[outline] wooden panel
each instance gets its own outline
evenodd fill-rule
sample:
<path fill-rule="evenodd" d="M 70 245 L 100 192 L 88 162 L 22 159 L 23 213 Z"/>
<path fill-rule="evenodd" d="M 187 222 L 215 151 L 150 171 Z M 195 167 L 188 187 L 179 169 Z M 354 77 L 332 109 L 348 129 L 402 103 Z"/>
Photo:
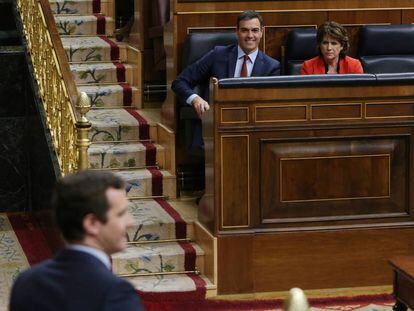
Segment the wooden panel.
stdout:
<path fill-rule="evenodd" d="M 340 220 L 352 217 L 362 219 L 371 215 L 388 217 L 397 215 L 404 216 L 408 210 L 407 191 L 407 174 L 409 158 L 407 158 L 408 140 L 404 135 L 384 138 L 372 138 L 360 137 L 331 139 L 303 139 L 291 141 L 287 140 L 263 140 L 261 144 L 260 192 L 261 196 L 262 223 L 272 223 Z"/>
<path fill-rule="evenodd" d="M 263 49 L 265 53 L 279 60 L 281 59 L 281 46 L 285 45 L 287 33 L 294 28 L 315 28 L 326 20 L 327 16 L 326 12 L 296 12 L 294 15 L 290 12 L 277 12 L 267 13 L 265 12 L 262 14 L 265 21 L 265 25 L 263 41 Z"/>
<path fill-rule="evenodd" d="M 203 269 L 202 273 L 206 276 L 215 284 L 217 284 L 217 239 L 211 235 L 211 233 L 198 222 L 194 222 L 194 235 L 198 245 L 203 249 L 204 253 L 204 263 L 205 261 L 204 267 L 198 267 L 199 269 Z"/>
<path fill-rule="evenodd" d="M 163 168 L 169 170 L 170 172 L 174 172 L 176 171 L 175 162 L 176 147 L 175 142 L 175 138 L 174 134 L 171 130 L 164 126 L 160 124 L 158 124 L 157 128 L 157 132 L 158 144 L 162 145 L 164 149 L 164 161 L 162 165 Z M 159 164 L 158 160 L 157 161 Z"/>
<path fill-rule="evenodd" d="M 250 292 L 254 291 L 254 285 L 253 281 L 254 275 L 252 264 L 254 254 L 253 251 L 253 241 L 252 236 L 248 235 L 236 237 L 224 237 L 218 238 L 218 282 L 217 286 L 220 293 L 237 293 Z"/>
<path fill-rule="evenodd" d="M 227 228 L 244 227 L 249 226 L 249 139 L 248 135 L 223 135 L 221 138 L 221 193 L 222 227 Z"/>
<path fill-rule="evenodd" d="M 218 143 L 214 143 L 215 136 L 214 129 L 213 115 L 219 115 L 218 111 L 218 107 L 213 107 L 204 113 L 202 121 L 203 121 L 202 127 L 204 144 L 205 158 L 205 192 L 198 206 L 198 219 L 211 233 L 215 233 L 218 229 L 221 217 L 219 212 L 220 210 L 220 200 L 219 187 L 217 181 L 219 181 L 220 172 L 215 170 L 216 161 L 220 161 L 220 158 L 218 148 Z"/>
<path fill-rule="evenodd" d="M 369 104 L 369 102 L 366 106 L 366 118 L 379 118 L 400 117 L 414 117 L 414 103 L 382 103 Z"/>
<path fill-rule="evenodd" d="M 306 121 L 307 117 L 307 109 L 306 105 L 289 105 L 284 106 L 255 106 L 255 122 L 267 122 L 300 121 Z"/>
<path fill-rule="evenodd" d="M 414 10 L 403 10 L 402 13 L 402 23 L 407 24 L 409 24 L 414 23 Z"/>
<path fill-rule="evenodd" d="M 401 9 L 396 9 L 394 10 L 352 10 L 330 11 L 328 12 L 328 16 L 329 20 L 334 20 L 339 23 L 343 24 L 345 26 L 354 25 L 377 24 L 390 24 L 401 23 Z"/>
<path fill-rule="evenodd" d="M 311 10 L 323 8 L 335 9 L 352 8 L 392 8 L 397 6 L 404 7 L 412 7 L 413 5 L 411 0 L 336 0 L 320 0 L 316 1 L 312 0 L 290 0 L 271 1 L 267 0 L 257 1 L 248 0 L 242 1 L 214 0 L 175 0 L 176 5 L 175 6 L 177 11 L 181 11 L 194 12 L 194 11 L 210 13 L 216 11 L 232 11 L 239 12 L 245 10 L 256 10 L 265 11 L 274 10 L 278 11 L 283 10 Z"/>
<path fill-rule="evenodd" d="M 280 198 L 281 202 L 301 202 L 315 200 L 334 200 L 351 199 L 374 198 L 388 198 L 390 195 L 390 155 L 358 155 L 354 156 L 291 158 L 280 158 Z M 334 172 L 334 178 L 328 172 Z M 304 179 L 303 172 L 307 173 Z"/>
<path fill-rule="evenodd" d="M 149 0 L 134 0 L 134 20 L 129 37 L 129 43 L 133 46 L 137 48 L 142 51 L 149 46 L 149 42 L 148 33 L 147 29 L 149 29 L 151 9 L 150 5 Z"/>
<path fill-rule="evenodd" d="M 331 120 L 335 119 L 337 120 L 362 119 L 362 104 L 336 104 L 334 105 L 311 105 L 311 120 Z"/>
<path fill-rule="evenodd" d="M 302 105 L 306 101 L 313 99 L 318 102 L 323 99 L 327 99 L 328 102 L 337 103 L 344 103 L 343 98 L 348 100 L 352 99 L 359 102 L 361 98 L 368 99 L 376 98 L 378 100 L 380 92 L 387 94 L 380 97 L 382 100 L 397 98 L 391 94 L 399 94 L 404 97 L 414 96 L 414 88 L 403 85 L 386 85 L 379 87 L 354 85 L 356 86 L 336 86 L 314 87 L 299 86 L 294 88 L 281 86 L 273 88 L 239 88 L 237 89 L 223 88 L 217 90 L 216 102 L 225 102 L 229 101 L 246 104 L 251 102 L 261 107 L 260 103 L 267 103 L 276 104 L 292 102 L 293 106 Z M 407 98 L 404 102 L 411 102 L 412 98 Z"/>
<path fill-rule="evenodd" d="M 258 235 L 254 242 L 253 265 L 245 265 L 254 271 L 255 275 L 261 275 L 255 279 L 255 291 L 286 290 L 294 286 L 306 289 L 329 288 L 340 288 L 360 286 L 387 285 L 392 284 L 392 274 L 387 262 L 391 255 L 408 254 L 414 254 L 414 231 L 409 229 L 351 230 L 347 231 L 294 233 L 281 235 Z"/>
<path fill-rule="evenodd" d="M 249 108 L 247 107 L 238 107 L 240 108 L 234 107 L 231 107 L 227 108 L 221 108 L 221 123 L 248 123 L 249 121 Z"/>
<path fill-rule="evenodd" d="M 392 272 L 387 262 L 391 255 L 414 255 L 414 233 L 412 229 L 383 229 L 381 230 L 360 230 L 286 233 L 277 235 L 263 234 L 218 237 L 218 244 L 219 273 L 218 288 L 219 294 L 273 291 L 286 291 L 295 286 L 305 289 L 338 288 L 381 285 L 392 285 Z"/>

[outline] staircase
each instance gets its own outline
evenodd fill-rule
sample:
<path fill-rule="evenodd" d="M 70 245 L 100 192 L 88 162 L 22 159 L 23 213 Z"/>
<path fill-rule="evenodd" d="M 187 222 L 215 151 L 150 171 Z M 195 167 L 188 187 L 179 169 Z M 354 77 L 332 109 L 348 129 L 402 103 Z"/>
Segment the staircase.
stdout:
<path fill-rule="evenodd" d="M 61 39 L 69 61 L 74 80 L 79 92 L 85 91 L 91 99 L 91 109 L 87 116 L 92 125 L 90 136 L 92 144 L 89 150 L 89 165 L 92 170 L 111 170 L 126 180 L 131 212 L 136 221 L 135 226 L 128 231 L 129 246 L 124 252 L 114 255 L 112 259 L 114 273 L 126 278 L 132 283 L 141 295 L 171 294 L 176 293 L 196 293 L 204 296 L 208 289 L 214 291 L 215 287 L 206 277 L 195 272 L 204 270 L 204 251 L 196 244 L 191 242 L 194 238 L 193 222 L 196 218 L 195 204 L 178 204 L 167 199 L 174 199 L 176 195 L 176 186 L 171 149 L 164 138 L 168 130 L 160 124 L 160 109 L 144 109 L 142 101 L 142 91 L 140 87 L 140 72 L 141 52 L 125 43 L 116 42 L 111 36 L 114 32 L 113 2 L 102 0 L 49 0 Z M 185 205 L 183 213 L 177 205 Z"/>

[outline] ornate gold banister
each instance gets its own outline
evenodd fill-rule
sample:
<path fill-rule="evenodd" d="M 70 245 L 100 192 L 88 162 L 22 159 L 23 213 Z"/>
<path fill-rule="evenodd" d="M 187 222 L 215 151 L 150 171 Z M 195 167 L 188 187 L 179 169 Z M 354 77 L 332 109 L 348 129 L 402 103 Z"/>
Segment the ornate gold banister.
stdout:
<path fill-rule="evenodd" d="M 90 107 L 89 99 L 85 93 L 79 95 L 70 70 L 66 54 L 60 39 L 48 0 L 16 0 L 18 10 L 21 17 L 24 32 L 32 62 L 40 96 L 45 110 L 47 126 L 49 127 L 61 170 L 63 174 L 74 171 L 88 168 L 88 150 L 90 143 L 88 136 L 91 125 L 85 116 Z"/>

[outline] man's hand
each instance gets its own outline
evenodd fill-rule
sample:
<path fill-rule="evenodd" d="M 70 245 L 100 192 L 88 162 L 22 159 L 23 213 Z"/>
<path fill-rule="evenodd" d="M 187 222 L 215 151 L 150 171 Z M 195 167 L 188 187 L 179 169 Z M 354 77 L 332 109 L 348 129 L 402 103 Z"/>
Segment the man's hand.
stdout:
<path fill-rule="evenodd" d="M 193 99 L 192 104 L 196 111 L 199 118 L 201 118 L 203 113 L 208 110 L 210 109 L 210 107 L 208 103 L 199 96 L 198 96 Z"/>

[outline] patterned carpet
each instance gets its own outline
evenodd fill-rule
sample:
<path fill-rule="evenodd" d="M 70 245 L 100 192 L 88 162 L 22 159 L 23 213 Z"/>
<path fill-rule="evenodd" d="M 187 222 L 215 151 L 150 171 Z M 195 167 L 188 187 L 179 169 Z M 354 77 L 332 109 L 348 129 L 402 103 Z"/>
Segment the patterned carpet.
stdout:
<path fill-rule="evenodd" d="M 8 303 L 10 290 L 13 282 L 19 273 L 34 264 L 51 257 L 52 253 L 47 245 L 46 241 L 42 232 L 39 228 L 34 218 L 29 214 L 8 214 L 0 213 L 0 311 L 8 310 Z"/>

